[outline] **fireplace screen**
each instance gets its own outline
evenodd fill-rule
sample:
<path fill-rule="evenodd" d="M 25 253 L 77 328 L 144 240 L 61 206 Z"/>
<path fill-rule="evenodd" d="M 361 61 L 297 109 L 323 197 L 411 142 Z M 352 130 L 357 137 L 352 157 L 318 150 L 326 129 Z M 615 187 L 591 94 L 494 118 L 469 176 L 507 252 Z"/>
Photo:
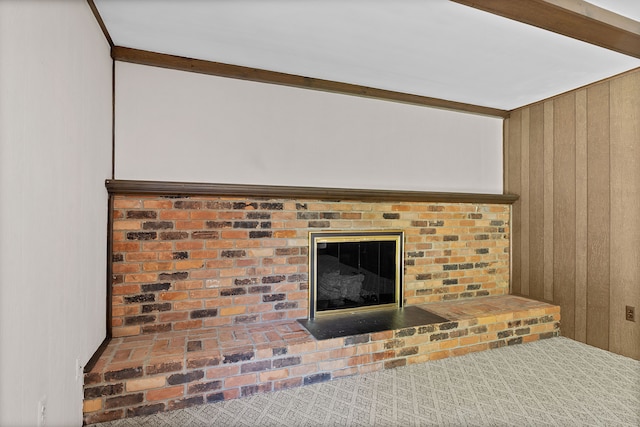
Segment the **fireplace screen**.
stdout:
<path fill-rule="evenodd" d="M 378 308 L 401 307 L 402 303 L 403 251 L 403 233 L 399 231 L 370 231 L 366 232 L 310 232 L 310 291 L 309 318 L 319 315 L 346 311 Z"/>

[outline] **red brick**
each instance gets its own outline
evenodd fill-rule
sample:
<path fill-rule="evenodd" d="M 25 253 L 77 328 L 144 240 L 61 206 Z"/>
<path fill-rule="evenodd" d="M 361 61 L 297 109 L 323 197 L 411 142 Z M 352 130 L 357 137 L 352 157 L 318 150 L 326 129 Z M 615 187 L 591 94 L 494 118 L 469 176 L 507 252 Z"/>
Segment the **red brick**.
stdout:
<path fill-rule="evenodd" d="M 137 326 L 122 327 L 118 328 L 114 328 L 112 329 L 112 333 L 113 337 L 133 336 L 141 334 L 140 333 L 140 326 L 135 325 Z"/>
<path fill-rule="evenodd" d="M 330 351 L 330 357 L 331 359 L 338 358 L 342 358 L 346 357 L 355 356 L 357 352 L 357 348 L 354 346 L 349 346 L 351 347 L 342 348 Z"/>
<path fill-rule="evenodd" d="M 179 290 L 188 290 L 199 289 L 203 288 L 203 281 L 201 280 L 192 280 L 190 281 L 183 281 L 175 282 L 174 285 L 174 289 Z"/>
<path fill-rule="evenodd" d="M 375 362 L 383 360 L 390 359 L 394 357 L 396 352 L 393 350 L 387 350 L 387 351 L 375 353 L 372 355 L 373 359 Z"/>
<path fill-rule="evenodd" d="M 102 409 L 102 401 L 103 400 L 100 398 L 89 400 L 84 400 L 83 405 L 83 413 L 87 414 L 85 413 L 95 412 Z"/>
<path fill-rule="evenodd" d="M 175 228 L 178 230 L 199 230 L 204 228 L 204 221 L 200 220 L 195 220 L 187 221 L 181 220 L 183 221 L 176 221 L 175 224 Z"/>
<path fill-rule="evenodd" d="M 139 220 L 121 220 L 117 221 L 114 221 L 113 225 L 113 229 L 116 230 L 139 230 L 142 228 L 141 225 L 141 221 Z"/>
<path fill-rule="evenodd" d="M 281 380 L 287 378 L 289 374 L 288 369 L 277 369 L 279 370 L 268 371 L 259 373 L 259 382 L 265 382 L 277 380 Z"/>
<path fill-rule="evenodd" d="M 115 285 L 112 287 L 112 291 L 113 295 L 127 295 L 136 294 L 140 293 L 140 289 L 141 289 L 140 285 L 134 284 L 136 285 Z"/>
<path fill-rule="evenodd" d="M 261 245 L 260 239 L 252 239 L 248 240 L 239 240 L 235 242 L 235 247 L 240 248 L 259 248 Z"/>
<path fill-rule="evenodd" d="M 208 308 L 213 308 L 218 307 L 227 306 L 231 305 L 233 301 L 231 297 L 219 297 L 214 299 L 205 301 L 205 307 Z"/>
<path fill-rule="evenodd" d="M 160 313 L 159 317 L 159 321 L 162 322 L 169 322 L 185 320 L 188 318 L 188 312 L 175 312 L 169 311 L 171 312 Z"/>
<path fill-rule="evenodd" d="M 160 389 L 154 390 L 150 390 L 146 392 L 146 401 L 154 401 L 163 400 L 180 397 L 184 395 L 184 391 L 185 387 L 184 385 L 177 385 L 179 386 L 167 387 Z"/>
<path fill-rule="evenodd" d="M 302 363 L 305 364 L 314 363 L 319 361 L 332 359 L 330 350 L 326 350 L 324 351 L 318 351 L 311 353 L 304 354 L 302 357 Z"/>
<path fill-rule="evenodd" d="M 114 242 L 113 247 L 113 251 L 116 252 L 130 252 L 139 251 L 141 246 L 141 244 L 137 242 Z"/>
<path fill-rule="evenodd" d="M 279 312 L 266 312 L 262 314 L 262 320 L 266 322 L 276 321 L 278 320 L 282 320 L 286 318 L 286 313 L 285 311 L 281 311 Z"/>
<path fill-rule="evenodd" d="M 126 391 L 128 392 L 145 390 L 152 389 L 156 389 L 162 387 L 164 387 L 166 379 L 163 375 L 159 377 L 150 377 L 138 379 L 133 379 L 126 382 Z"/>
<path fill-rule="evenodd" d="M 230 388 L 237 387 L 245 385 L 252 385 L 257 383 L 257 374 L 253 373 L 249 374 L 241 375 L 230 377 L 224 378 L 224 388 Z"/>
<path fill-rule="evenodd" d="M 356 373 L 357 375 L 359 371 L 358 367 L 347 367 L 349 368 L 340 369 L 333 372 L 332 373 L 332 378 L 337 378 L 355 375 Z"/>
<path fill-rule="evenodd" d="M 240 372 L 240 365 L 231 365 L 229 366 L 225 366 L 215 367 L 207 369 L 206 374 L 206 379 L 224 379 L 224 378 L 236 375 Z"/>
<path fill-rule="evenodd" d="M 147 262 L 143 264 L 143 267 L 144 271 L 165 271 L 172 270 L 173 266 L 173 262 Z"/>
<path fill-rule="evenodd" d="M 143 203 L 144 208 L 147 209 L 171 209 L 172 207 L 172 202 L 167 200 L 145 200 Z"/>
<path fill-rule="evenodd" d="M 310 374 L 313 374 L 317 372 L 317 367 L 315 363 L 312 364 L 293 366 L 290 368 L 290 372 L 291 376 L 306 376 Z"/>
<path fill-rule="evenodd" d="M 125 256 L 125 260 L 129 262 L 142 261 L 155 261 L 158 257 L 158 253 L 156 252 L 136 252 L 132 253 L 127 253 Z"/>
<path fill-rule="evenodd" d="M 351 360 L 347 361 L 346 359 L 339 359 L 326 361 L 322 361 L 318 362 L 318 367 L 320 371 L 329 371 L 329 372 L 337 370 L 344 368 L 348 366 L 359 365 L 359 364 L 368 363 L 370 358 L 367 357 L 362 360 L 367 360 L 362 363 L 351 363 L 350 364 Z"/>
<path fill-rule="evenodd" d="M 297 236 L 297 232 L 294 230 L 277 230 L 279 231 L 274 231 L 273 236 L 275 238 L 293 238 Z"/>
<path fill-rule="evenodd" d="M 189 219 L 189 211 L 187 210 L 161 210 L 160 213 L 159 219 L 168 220 L 185 220 Z"/>
<path fill-rule="evenodd" d="M 195 301 L 183 301 L 175 302 L 173 305 L 173 310 L 179 311 L 182 310 L 190 310 L 199 309 L 203 307 L 203 302 L 199 300 Z"/>
<path fill-rule="evenodd" d="M 204 241 L 177 241 L 179 242 L 175 242 L 175 246 L 176 250 L 180 251 L 181 250 L 198 250 L 203 249 L 204 245 Z"/>
<path fill-rule="evenodd" d="M 202 327 L 202 321 L 200 320 L 192 320 L 190 321 L 178 322 L 173 325 L 173 329 L 177 331 L 177 330 L 196 329 Z"/>
<path fill-rule="evenodd" d="M 195 211 L 191 211 L 191 219 L 209 220 L 213 220 L 218 219 L 218 212 L 216 211 L 200 210 L 193 210 Z"/>
<path fill-rule="evenodd" d="M 249 235 L 248 231 L 230 231 L 226 230 L 228 231 L 222 231 L 221 236 L 222 239 L 248 239 Z"/>
<path fill-rule="evenodd" d="M 229 268 L 233 267 L 234 263 L 233 259 L 220 259 L 216 260 L 206 261 L 206 268 L 212 269 L 225 268 Z M 218 271 L 218 276 L 220 276 L 220 274 Z"/>
<path fill-rule="evenodd" d="M 190 256 L 191 259 L 202 259 L 217 258 L 220 251 L 216 250 L 192 250 Z"/>
<path fill-rule="evenodd" d="M 142 244 L 142 250 L 145 251 L 167 251 L 172 250 L 172 243 L 168 242 L 146 242 Z"/>
<path fill-rule="evenodd" d="M 134 209 L 141 208 L 142 204 L 141 200 L 139 200 L 128 198 L 122 198 L 118 197 L 113 200 L 114 205 L 114 209 Z"/>
<path fill-rule="evenodd" d="M 370 354 L 364 354 L 366 355 L 353 356 L 348 359 L 348 365 L 351 366 L 355 366 L 367 364 L 371 362 L 372 362 L 372 358 Z"/>
<path fill-rule="evenodd" d="M 203 289 L 201 290 L 193 290 L 189 291 L 189 297 L 192 298 L 199 299 L 210 298 L 214 298 L 218 297 L 220 293 L 219 289 Z"/>
<path fill-rule="evenodd" d="M 181 300 L 189 298 L 188 297 L 188 293 L 186 292 L 163 292 L 161 293 L 160 294 L 160 300 L 165 301 Z"/>
<path fill-rule="evenodd" d="M 286 379 L 278 381 L 274 381 L 273 386 L 274 390 L 280 390 L 301 386 L 303 382 L 303 381 L 302 377 L 296 377 L 298 378 L 294 378 Z"/>

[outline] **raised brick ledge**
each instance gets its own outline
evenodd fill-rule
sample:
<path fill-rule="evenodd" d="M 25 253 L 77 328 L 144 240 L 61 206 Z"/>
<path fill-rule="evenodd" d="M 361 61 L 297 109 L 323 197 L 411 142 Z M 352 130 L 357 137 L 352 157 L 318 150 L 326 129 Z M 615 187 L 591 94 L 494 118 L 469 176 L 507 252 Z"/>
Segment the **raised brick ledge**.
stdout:
<path fill-rule="evenodd" d="M 554 305 L 509 295 L 426 304 L 422 307 L 451 320 L 449 322 L 319 341 L 312 336 L 296 321 L 283 321 L 261 324 L 212 328 L 118 338 L 111 341 L 92 370 L 85 375 L 84 396 L 84 423 L 88 424 L 148 414 L 330 380 L 336 378 L 460 355 L 503 346 L 528 342 L 559 335 L 560 308 Z"/>

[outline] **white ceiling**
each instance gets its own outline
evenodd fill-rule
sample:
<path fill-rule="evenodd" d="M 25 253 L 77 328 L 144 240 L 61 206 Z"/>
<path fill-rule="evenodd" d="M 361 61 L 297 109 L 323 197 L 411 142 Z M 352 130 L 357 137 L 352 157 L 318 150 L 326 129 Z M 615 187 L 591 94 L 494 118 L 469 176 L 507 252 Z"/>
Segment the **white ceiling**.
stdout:
<path fill-rule="evenodd" d="M 192 58 L 201 59 L 420 95 L 508 110 L 528 104 L 640 66 L 640 59 L 621 54 L 445 0 L 104 0 L 94 1 L 115 45 Z M 640 0 L 592 0 L 591 3 L 640 21 Z"/>

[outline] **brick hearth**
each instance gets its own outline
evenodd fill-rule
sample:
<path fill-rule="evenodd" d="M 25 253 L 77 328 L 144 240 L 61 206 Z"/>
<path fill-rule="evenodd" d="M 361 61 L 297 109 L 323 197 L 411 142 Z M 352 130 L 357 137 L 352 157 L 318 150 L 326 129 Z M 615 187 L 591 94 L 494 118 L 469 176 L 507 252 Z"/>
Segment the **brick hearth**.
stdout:
<path fill-rule="evenodd" d="M 515 296 L 497 296 L 428 304 L 422 307 L 451 320 L 445 323 L 318 341 L 295 321 L 289 320 L 259 325 L 226 326 L 119 338 L 112 341 L 92 371 L 86 374 L 84 410 L 86 424 L 153 413 L 320 382 L 347 376 L 413 364 L 552 337 L 559 334 L 560 307 Z"/>
<path fill-rule="evenodd" d="M 85 380 L 84 422 L 89 423 L 151 413 L 306 384 L 558 335 L 559 308 L 509 295 L 509 206 L 502 204 L 410 202 L 382 202 L 270 199 L 263 198 L 115 195 L 113 200 L 111 314 L 112 340 Z M 326 230 L 377 230 L 398 229 L 405 231 L 403 303 L 420 306 L 451 320 L 441 324 L 317 341 L 295 321 L 308 315 L 308 232 Z"/>

